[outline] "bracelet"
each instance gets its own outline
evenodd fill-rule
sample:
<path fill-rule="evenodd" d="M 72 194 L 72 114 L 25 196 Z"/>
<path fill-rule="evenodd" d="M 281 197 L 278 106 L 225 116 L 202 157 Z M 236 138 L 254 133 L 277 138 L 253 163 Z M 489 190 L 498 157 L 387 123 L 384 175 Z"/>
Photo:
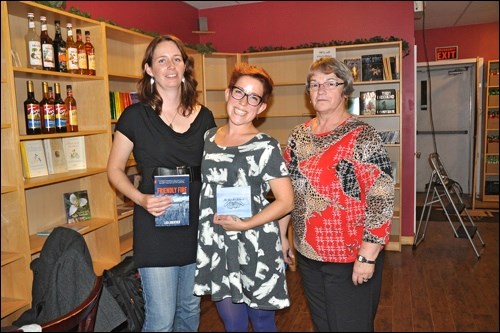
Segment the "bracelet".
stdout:
<path fill-rule="evenodd" d="M 375 261 L 373 260 L 369 260 L 363 256 L 362 255 L 358 255 L 356 259 L 360 262 L 363 263 L 371 264 L 375 264 Z"/>

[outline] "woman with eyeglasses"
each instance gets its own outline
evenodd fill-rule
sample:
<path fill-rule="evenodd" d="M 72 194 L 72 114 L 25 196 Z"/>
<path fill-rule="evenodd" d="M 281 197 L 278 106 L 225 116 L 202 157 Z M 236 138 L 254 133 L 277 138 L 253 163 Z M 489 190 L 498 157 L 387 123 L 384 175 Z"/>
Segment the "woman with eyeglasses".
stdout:
<path fill-rule="evenodd" d="M 273 89 L 273 81 L 265 70 L 246 64 L 239 64 L 233 70 L 225 96 L 228 121 L 224 126 L 206 131 L 204 153 L 201 166 L 202 178 L 198 240 L 197 265 L 194 292 L 197 296 L 210 295 L 228 332 L 248 331 L 250 322 L 254 332 L 276 332 L 275 311 L 290 306 L 285 274 L 286 263 L 291 263 L 287 235 L 287 220 L 281 224 L 277 221 L 293 209 L 293 192 L 290 178 L 283 159 L 278 141 L 257 129 L 252 121 L 265 110 Z M 266 198 L 271 189 L 276 200 L 269 202 Z"/>
<path fill-rule="evenodd" d="M 374 320 L 380 296 L 384 251 L 384 246 L 389 240 L 394 201 L 394 187 L 389 156 L 376 129 L 347 112 L 347 99 L 354 91 L 352 74 L 344 63 L 334 58 L 322 58 L 312 63 L 307 76 L 306 91 L 316 116 L 302 124 L 296 126 L 290 134 L 284 155 L 292 180 L 295 196 L 295 209 L 284 220 L 292 219 L 297 261 L 315 330 L 319 332 L 361 332 L 374 330 Z"/>

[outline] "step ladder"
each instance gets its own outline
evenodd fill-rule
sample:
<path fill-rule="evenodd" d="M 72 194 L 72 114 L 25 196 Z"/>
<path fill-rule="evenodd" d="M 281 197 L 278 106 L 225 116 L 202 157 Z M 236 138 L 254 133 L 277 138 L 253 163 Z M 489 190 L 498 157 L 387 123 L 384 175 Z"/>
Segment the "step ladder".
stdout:
<path fill-rule="evenodd" d="M 452 228 L 456 238 L 467 238 L 469 241 L 478 259 L 480 258 L 480 254 L 473 239 L 477 236 L 482 248 L 486 245 L 481 237 L 478 229 L 468 212 L 465 204 L 462 198 L 463 192 L 459 183 L 448 177 L 448 174 L 437 153 L 431 153 L 429 156 L 429 161 L 432 171 L 430 179 L 427 188 L 425 201 L 418 224 L 414 240 L 413 250 L 424 240 L 430 214 L 434 204 L 439 202 Z M 461 215 L 465 212 L 465 216 Z"/>

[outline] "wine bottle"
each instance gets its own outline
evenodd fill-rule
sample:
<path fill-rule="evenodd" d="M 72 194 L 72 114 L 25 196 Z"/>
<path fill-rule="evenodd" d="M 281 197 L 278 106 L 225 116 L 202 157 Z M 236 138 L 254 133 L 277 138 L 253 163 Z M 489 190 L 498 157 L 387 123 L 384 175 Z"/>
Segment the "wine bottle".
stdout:
<path fill-rule="evenodd" d="M 51 103 L 48 87 L 48 83 L 44 81 L 42 84 L 43 99 L 40 102 L 40 108 L 42 123 L 42 133 L 47 134 L 56 133 L 55 120 L 55 113 L 53 101 Z"/>
<path fill-rule="evenodd" d="M 58 133 L 62 133 L 67 132 L 67 117 L 66 106 L 63 99 L 62 100 L 61 93 L 60 84 L 55 82 L 54 86 L 55 94 L 54 103 L 56 122 L 56 132 Z"/>
<path fill-rule="evenodd" d="M 34 69 L 42 69 L 42 56 L 40 38 L 36 32 L 35 28 L 34 13 L 28 13 L 28 30 L 26 35 L 27 55 L 28 59 L 27 63 L 27 67 Z"/>
<path fill-rule="evenodd" d="M 87 57 L 86 52 L 85 45 L 83 42 L 82 36 L 81 29 L 76 29 L 77 37 L 76 45 L 78 57 L 78 74 L 86 75 L 87 73 Z"/>
<path fill-rule="evenodd" d="M 55 20 L 55 35 L 53 43 L 54 50 L 55 56 L 55 70 L 59 72 L 67 72 L 67 64 L 66 43 L 62 36 L 60 24 L 60 20 Z"/>
<path fill-rule="evenodd" d="M 71 23 L 67 23 L 66 27 L 67 27 L 66 51 L 67 55 L 66 57 L 67 61 L 67 72 L 70 73 L 76 74 L 79 72 L 78 61 L 78 52 L 76 46 L 76 44 L 73 38 L 72 25 Z"/>
<path fill-rule="evenodd" d="M 28 135 L 37 134 L 41 134 L 42 130 L 41 127 L 40 106 L 38 102 L 35 97 L 34 90 L 33 81 L 29 80 L 27 82 L 27 98 L 24 102 L 24 108 L 26 124 L 26 132 Z"/>
<path fill-rule="evenodd" d="M 41 30 L 40 40 L 42 52 L 42 66 L 44 70 L 48 70 L 53 71 L 55 70 L 55 56 L 54 52 L 53 41 L 48 34 L 46 18 L 45 16 L 40 16 Z"/>
<path fill-rule="evenodd" d="M 71 84 L 66 86 L 67 90 L 67 96 L 64 102 L 66 106 L 67 114 L 68 112 L 68 122 L 67 126 L 69 132 L 78 132 L 78 124 L 77 105 L 76 101 L 73 96 L 72 88 Z"/>
<path fill-rule="evenodd" d="M 95 54 L 95 50 L 90 38 L 90 31 L 85 31 L 85 38 L 86 40 L 85 45 L 85 49 L 87 57 L 87 64 L 88 68 L 87 73 L 89 75 L 96 75 L 96 67 Z"/>

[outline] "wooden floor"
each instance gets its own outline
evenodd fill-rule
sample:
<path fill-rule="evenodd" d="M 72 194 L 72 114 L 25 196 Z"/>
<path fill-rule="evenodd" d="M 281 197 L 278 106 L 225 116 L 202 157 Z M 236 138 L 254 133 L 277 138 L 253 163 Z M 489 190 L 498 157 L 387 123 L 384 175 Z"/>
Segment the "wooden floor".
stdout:
<path fill-rule="evenodd" d="M 424 241 L 414 250 L 411 246 L 403 246 L 402 252 L 387 252 L 383 275 L 382 294 L 375 324 L 375 330 L 379 332 L 499 332 L 499 223 L 476 223 L 486 246 L 481 249 L 481 258 L 478 260 L 468 240 L 454 237 L 452 229 L 447 222 L 429 222 Z M 302 291 L 300 273 L 287 271 L 287 281 L 292 303 L 291 307 L 277 312 L 276 318 L 279 332 L 313 332 L 307 304 Z M 213 303 L 206 297 L 202 299 L 200 328 L 200 332 L 223 332 L 224 328 Z"/>

